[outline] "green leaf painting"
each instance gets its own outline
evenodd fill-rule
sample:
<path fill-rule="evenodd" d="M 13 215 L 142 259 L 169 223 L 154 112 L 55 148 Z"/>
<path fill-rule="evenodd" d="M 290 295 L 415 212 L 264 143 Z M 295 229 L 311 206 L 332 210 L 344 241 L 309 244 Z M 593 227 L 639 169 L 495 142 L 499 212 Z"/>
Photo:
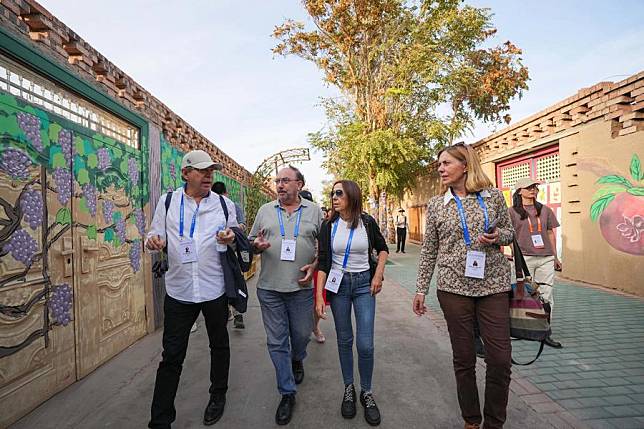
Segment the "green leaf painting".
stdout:
<path fill-rule="evenodd" d="M 591 205 L 591 220 L 596 221 L 607 206 L 615 198 L 615 194 L 610 194 L 600 198 Z"/>
<path fill-rule="evenodd" d="M 66 208 L 63 208 L 59 209 L 56 215 L 55 221 L 60 224 L 65 225 L 71 224 L 71 213 L 70 209 Z"/>
<path fill-rule="evenodd" d="M 644 179 L 644 172 L 642 171 L 640 162 L 639 158 L 637 154 L 634 154 L 631 160 L 630 168 L 630 172 L 631 176 L 634 181 L 640 181 L 640 180 Z"/>
<path fill-rule="evenodd" d="M 87 229 L 87 237 L 92 240 L 96 240 L 97 238 L 97 230 L 96 225 L 89 225 Z"/>
<path fill-rule="evenodd" d="M 115 234 L 113 228 L 109 227 L 111 228 L 107 228 L 104 232 L 104 241 L 107 242 L 111 242 L 114 240 Z"/>
<path fill-rule="evenodd" d="M 632 185 L 627 179 L 622 176 L 616 175 L 608 175 L 600 178 L 597 182 L 599 184 L 619 184 L 626 187 L 626 188 L 630 188 Z"/>
<path fill-rule="evenodd" d="M 644 178 L 644 175 L 638 154 L 632 154 L 629 170 L 630 176 L 633 182 L 629 181 L 626 177 L 616 174 L 606 175 L 599 178 L 596 183 L 604 185 L 594 193 L 592 200 L 593 200 L 590 210 L 590 216 L 592 221 L 597 221 L 608 205 L 615 199 L 617 195 L 627 192 L 628 194 L 640 197 L 644 196 L 644 187 L 636 185 Z"/>

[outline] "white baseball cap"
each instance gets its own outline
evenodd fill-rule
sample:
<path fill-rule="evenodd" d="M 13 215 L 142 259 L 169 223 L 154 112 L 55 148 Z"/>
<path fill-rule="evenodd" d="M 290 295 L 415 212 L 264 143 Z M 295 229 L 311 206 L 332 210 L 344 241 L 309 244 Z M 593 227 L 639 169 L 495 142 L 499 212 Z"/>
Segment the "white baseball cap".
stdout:
<path fill-rule="evenodd" d="M 535 180 L 528 177 L 526 177 L 518 180 L 515 184 L 514 189 L 517 190 L 524 189 L 529 187 L 532 185 L 538 185 L 541 183 L 537 180 Z"/>
<path fill-rule="evenodd" d="M 181 169 L 188 167 L 199 169 L 204 169 L 208 168 L 212 166 L 216 170 L 222 170 L 223 166 L 221 163 L 217 163 L 213 162 L 209 154 L 202 150 L 193 150 L 184 155 L 181 165 Z"/>

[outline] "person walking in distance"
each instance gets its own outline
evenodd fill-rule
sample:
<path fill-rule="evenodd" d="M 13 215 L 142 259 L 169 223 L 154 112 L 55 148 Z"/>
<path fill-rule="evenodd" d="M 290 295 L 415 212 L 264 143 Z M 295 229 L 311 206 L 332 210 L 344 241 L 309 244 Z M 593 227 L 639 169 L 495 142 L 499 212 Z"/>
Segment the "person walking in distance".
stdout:
<path fill-rule="evenodd" d="M 538 285 L 539 292 L 544 302 L 544 308 L 551 320 L 554 306 L 554 278 L 555 270 L 561 270 L 561 264 L 557 256 L 556 238 L 554 229 L 560 226 L 552 209 L 542 204 L 536 200 L 539 182 L 529 178 L 524 178 L 517 181 L 513 198 L 513 204 L 509 211 L 516 233 L 517 242 L 525 258 L 528 269 L 532 276 L 533 281 Z M 562 348 L 562 344 L 549 336 L 545 340 L 545 344 L 554 348 Z"/>
<path fill-rule="evenodd" d="M 160 251 L 167 246 L 168 270 L 165 276 L 166 294 L 164 304 L 163 354 L 157 371 L 151 410 L 150 428 L 170 428 L 176 417 L 174 402 L 187 349 L 191 329 L 199 314 L 203 314 L 208 335 L 211 355 L 209 400 L 204 412 L 203 423 L 209 425 L 216 423 L 223 415 L 228 385 L 230 354 L 227 326 L 228 308 L 223 273 L 217 244 L 232 244 L 236 235 L 230 228 L 238 226 L 232 201 L 224 197 L 229 215 L 227 222 L 220 198 L 211 192 L 213 170 L 221 170 L 221 164 L 214 163 L 205 151 L 196 150 L 187 153 L 182 159 L 181 172 L 185 185 L 161 197 L 157 204 L 150 230 L 147 235 L 145 245 L 152 252 Z M 166 211 L 166 201 L 169 197 L 170 203 Z"/>
<path fill-rule="evenodd" d="M 302 383 L 304 376 L 304 361 L 313 326 L 313 306 L 312 277 L 317 265 L 316 251 L 321 222 L 321 211 L 319 205 L 298 196 L 305 183 L 304 175 L 296 168 L 289 165 L 278 172 L 275 182 L 278 199 L 263 205 L 259 210 L 249 236 L 256 252 L 261 254 L 261 269 L 257 285 L 257 294 L 261 309 L 263 323 L 266 331 L 268 351 L 276 372 L 277 388 L 282 397 L 274 419 L 279 426 L 290 423 L 295 405 L 296 385 Z"/>
<path fill-rule="evenodd" d="M 245 327 L 243 315 L 236 310 L 233 306 L 229 305 L 229 309 L 230 313 L 233 318 L 233 324 L 234 328 L 239 329 L 244 329 Z M 237 202 L 232 202 L 234 203 L 237 220 L 239 224 L 240 229 L 245 232 L 246 228 L 246 224 L 244 212 L 241 206 Z M 212 187 L 212 191 L 217 194 L 229 197 L 225 183 L 220 181 L 216 181 Z"/>
<path fill-rule="evenodd" d="M 405 253 L 405 244 L 407 233 L 408 224 L 407 223 L 407 218 L 405 214 L 405 210 L 400 208 L 396 217 L 397 244 L 397 248 L 396 253 L 400 252 Z"/>
<path fill-rule="evenodd" d="M 452 348 L 458 400 L 465 429 L 477 429 L 483 423 L 484 429 L 498 429 L 504 426 L 511 378 L 511 344 L 509 318 L 509 293 L 511 289 L 510 264 L 499 247 L 510 244 L 514 237 L 514 231 L 503 195 L 484 173 L 475 150 L 468 145 L 460 143 L 439 151 L 438 170 L 441 181 L 441 195 L 431 198 L 428 204 L 425 231 L 419 261 L 417 289 L 412 306 L 414 313 L 420 316 L 426 312 L 425 300 L 435 268 L 437 271 L 437 296 L 446 321 Z M 482 416 L 480 406 L 476 377 L 475 322 L 477 322 L 486 348 L 485 399 Z"/>

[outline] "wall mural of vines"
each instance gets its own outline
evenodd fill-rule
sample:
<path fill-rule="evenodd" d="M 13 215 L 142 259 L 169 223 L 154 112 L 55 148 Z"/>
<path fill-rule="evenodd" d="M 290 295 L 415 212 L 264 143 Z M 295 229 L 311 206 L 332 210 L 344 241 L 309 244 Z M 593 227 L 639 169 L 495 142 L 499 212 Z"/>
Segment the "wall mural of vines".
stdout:
<path fill-rule="evenodd" d="M 17 352 L 39 337 L 44 336 L 47 342 L 47 332 L 57 325 L 67 326 L 72 320 L 73 289 L 70 284 L 62 282 L 54 284 L 51 278 L 48 253 L 51 246 L 73 227 L 84 233 L 89 240 L 100 240 L 117 248 L 128 246 L 129 261 L 133 271 L 138 272 L 141 268 L 141 249 L 146 223 L 143 207 L 149 200 L 146 172 L 141 171 L 140 157 L 145 163 L 146 141 L 139 151 L 52 114 L 36 108 L 0 90 L 0 181 L 10 186 L 19 196 L 12 201 L 5 192 L 0 197 L 0 259 L 11 258 L 4 266 L 13 266 L 17 263 L 25 267 L 19 272 L 0 277 L 0 289 L 17 281 L 25 281 L 35 263 L 41 262 L 41 273 L 44 280 L 43 289 L 29 301 L 16 305 L 0 304 L 0 313 L 14 319 L 25 317 L 36 303 L 44 300 L 44 326 L 20 344 L 0 347 L 0 358 Z M 92 222 L 80 223 L 73 218 L 72 202 L 76 210 L 89 215 Z M 108 197 L 117 193 L 127 196 L 127 204 Z M 135 224 L 138 234 L 128 233 L 127 223 Z M 46 201 L 54 201 L 53 194 L 58 204 L 53 212 Z"/>

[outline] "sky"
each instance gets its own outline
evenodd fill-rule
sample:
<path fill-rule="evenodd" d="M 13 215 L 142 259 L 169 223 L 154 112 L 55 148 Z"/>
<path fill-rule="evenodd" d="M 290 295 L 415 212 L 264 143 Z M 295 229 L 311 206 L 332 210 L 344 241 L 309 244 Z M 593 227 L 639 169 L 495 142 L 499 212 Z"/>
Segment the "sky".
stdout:
<path fill-rule="evenodd" d="M 306 22 L 308 18 L 299 0 L 187 0 L 173 3 L 161 0 L 39 0 L 41 4 L 107 58 L 252 173 L 264 159 L 282 150 L 308 146 L 307 135 L 325 127 L 327 122 L 319 98 L 338 96 L 337 91 L 323 82 L 322 75 L 314 65 L 296 57 L 274 56 L 270 50 L 278 43 L 271 36 L 273 28 L 289 18 Z M 489 8 L 493 14 L 493 24 L 498 31 L 492 43 L 499 44 L 509 39 L 523 50 L 523 61 L 530 73 L 529 89 L 521 99 L 512 100 L 510 113 L 514 123 L 600 81 L 617 81 L 644 70 L 644 0 L 621 0 L 617 2 L 568 0 L 470 0 L 467 4 Z M 324 156 L 311 150 L 312 160 L 299 165 L 307 180 L 307 186 L 318 199 L 323 180 L 330 178 L 321 166 Z M 474 142 L 504 127 L 496 124 L 478 124 L 470 135 L 462 137 L 465 142 Z"/>

